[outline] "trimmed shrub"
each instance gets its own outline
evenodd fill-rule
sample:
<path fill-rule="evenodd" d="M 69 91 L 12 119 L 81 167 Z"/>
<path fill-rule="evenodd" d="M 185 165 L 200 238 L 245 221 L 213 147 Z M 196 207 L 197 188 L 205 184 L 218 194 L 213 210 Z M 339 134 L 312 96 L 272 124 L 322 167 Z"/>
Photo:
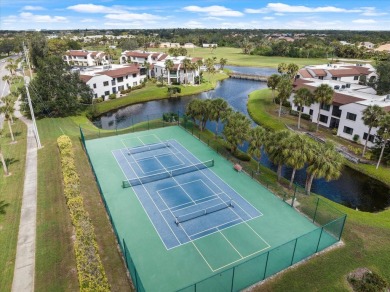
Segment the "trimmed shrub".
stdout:
<path fill-rule="evenodd" d="M 62 170 L 64 185 L 64 193 L 69 210 L 72 223 L 75 229 L 76 239 L 75 237 L 74 245 L 80 290 L 85 292 L 94 291 L 110 291 L 110 287 L 99 255 L 93 226 L 90 220 L 88 212 L 84 209 L 83 200 L 80 193 L 80 181 L 76 169 L 74 158 L 74 154 L 70 138 L 65 135 L 61 135 L 57 140 L 58 147 L 60 151 Z"/>
<path fill-rule="evenodd" d="M 360 136 L 357 134 L 356 133 L 353 137 L 353 140 L 356 144 L 359 140 Z"/>
<path fill-rule="evenodd" d="M 168 122 L 177 122 L 179 118 L 178 114 L 172 112 L 170 113 L 164 113 L 163 116 L 163 121 Z"/>
<path fill-rule="evenodd" d="M 109 99 L 111 100 L 116 99 L 116 95 L 117 94 L 113 93 L 109 95 Z"/>
<path fill-rule="evenodd" d="M 357 292 L 378 291 L 387 291 L 388 285 L 386 281 L 379 275 L 377 273 L 367 270 L 361 275 L 349 275 L 347 278 L 348 282 L 350 283 L 353 288 L 353 290 Z"/>

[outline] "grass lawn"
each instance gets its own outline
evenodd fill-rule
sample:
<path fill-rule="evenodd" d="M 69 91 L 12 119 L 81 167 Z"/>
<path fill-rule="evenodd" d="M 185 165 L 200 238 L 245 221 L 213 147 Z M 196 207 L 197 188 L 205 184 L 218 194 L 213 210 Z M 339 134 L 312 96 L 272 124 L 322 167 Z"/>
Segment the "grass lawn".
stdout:
<path fill-rule="evenodd" d="M 9 144 L 10 138 L 7 124 L 5 124 L 3 135 L 0 139 L 0 145 L 9 170 L 12 175 L 7 177 L 4 176 L 2 165 L 0 163 L 0 245 L 1 249 L 0 256 L 0 291 L 11 291 L 16 253 L 16 246 L 19 227 L 21 205 L 22 201 L 24 177 L 26 150 L 26 125 L 17 119 L 12 127 L 17 141 L 17 144 Z"/>
<path fill-rule="evenodd" d="M 116 109 L 133 104 L 145 102 L 155 100 L 165 99 L 169 98 L 167 90 L 168 86 L 158 87 L 154 83 L 148 82 L 145 88 L 139 89 L 132 92 L 126 96 L 112 100 L 110 100 L 96 104 L 96 115 L 97 115 Z M 213 75 L 209 76 L 209 73 L 204 73 L 204 79 L 207 81 L 199 85 L 192 86 L 188 85 L 180 85 L 181 93 L 177 96 L 186 96 L 200 93 L 206 91 L 211 90 L 216 87 L 218 81 L 228 78 L 228 75 L 221 73 L 217 73 Z M 210 83 L 208 81 L 210 77 Z"/>
<path fill-rule="evenodd" d="M 296 127 L 297 125 L 298 118 L 287 113 L 282 114 L 281 118 L 278 118 L 278 111 L 279 105 L 274 104 L 272 101 L 272 91 L 269 89 L 261 89 L 253 92 L 249 95 L 248 104 L 248 111 L 253 120 L 258 124 L 268 129 L 277 130 L 286 129 L 286 124 L 290 127 Z M 348 166 L 379 180 L 388 185 L 390 185 L 390 168 L 383 165 L 381 165 L 377 171 L 374 165 L 360 164 L 351 163 L 347 162 Z M 355 148 L 362 148 L 363 146 L 334 135 L 332 133 L 328 128 L 320 127 L 318 134 L 323 138 L 331 140 L 337 144 L 340 144 L 346 146 L 352 146 Z M 303 130 L 310 131 L 309 128 L 315 126 L 315 124 L 307 120 L 301 119 L 301 127 Z M 284 108 L 284 112 L 288 112 L 288 109 Z"/>
<path fill-rule="evenodd" d="M 43 119 L 38 121 L 38 127 L 44 148 L 38 151 L 38 219 L 37 241 L 36 278 L 35 291 L 75 291 L 79 289 L 78 284 L 76 265 L 72 239 L 73 229 L 63 193 L 60 160 L 56 142 L 57 137 L 64 133 L 72 138 L 75 153 L 77 170 L 81 181 L 81 192 L 84 199 L 84 205 L 89 214 L 95 229 L 96 238 L 99 248 L 99 252 L 110 284 L 113 291 L 129 291 L 130 287 L 124 266 L 118 252 L 114 236 L 102 203 L 86 156 L 80 142 L 78 125 L 89 122 L 85 117 L 79 116 L 77 117 Z"/>
<path fill-rule="evenodd" d="M 219 47 L 212 52 L 207 48 L 203 48 L 187 49 L 188 55 L 194 57 L 210 58 L 216 57 L 218 62 L 221 58 L 225 58 L 228 60 L 227 64 L 230 65 L 244 66 L 255 67 L 277 67 L 279 63 L 285 62 L 286 63 L 295 63 L 301 67 L 307 65 L 323 64 L 330 62 L 326 59 L 316 58 L 300 58 L 278 57 L 274 57 L 251 55 L 247 55 L 243 54 L 241 48 L 223 47 Z M 166 51 L 169 49 L 157 48 L 155 49 L 150 49 L 150 51 Z"/>

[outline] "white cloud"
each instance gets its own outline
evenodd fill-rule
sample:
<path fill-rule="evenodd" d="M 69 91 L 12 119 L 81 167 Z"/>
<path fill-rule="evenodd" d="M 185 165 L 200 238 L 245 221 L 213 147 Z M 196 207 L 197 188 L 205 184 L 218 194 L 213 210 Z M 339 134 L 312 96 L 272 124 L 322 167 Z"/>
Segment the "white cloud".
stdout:
<path fill-rule="evenodd" d="M 354 23 L 365 24 L 369 24 L 376 23 L 376 21 L 372 19 L 358 19 L 351 21 Z"/>
<path fill-rule="evenodd" d="M 387 14 L 389 13 L 384 12 L 380 12 L 376 11 L 376 8 L 374 7 L 362 7 L 363 12 L 362 15 L 365 16 L 382 16 Z"/>
<path fill-rule="evenodd" d="M 245 12 L 250 13 L 265 13 L 269 12 L 286 13 L 357 13 L 364 11 L 361 9 L 348 9 L 340 8 L 332 6 L 322 6 L 316 7 L 300 6 L 302 5 L 296 6 L 290 5 L 282 3 L 268 3 L 265 8 L 255 9 L 245 9 Z"/>
<path fill-rule="evenodd" d="M 276 18 L 268 16 L 267 17 L 263 17 L 264 20 L 272 20 Z"/>
<path fill-rule="evenodd" d="M 25 6 L 21 9 L 25 11 L 32 11 L 45 10 L 45 8 L 40 6 Z"/>
<path fill-rule="evenodd" d="M 97 22 L 97 20 L 96 19 L 86 18 L 87 19 L 83 19 L 79 22 L 84 23 L 88 23 Z"/>
<path fill-rule="evenodd" d="M 192 20 L 189 21 L 185 23 L 184 22 L 184 27 L 191 28 L 203 28 L 205 27 L 203 23 L 198 21 Z"/>
<path fill-rule="evenodd" d="M 124 13 L 125 11 L 116 6 L 110 7 L 101 5 L 89 4 L 79 4 L 67 7 L 67 9 L 82 13 Z"/>
<path fill-rule="evenodd" d="M 122 13 L 120 14 L 108 14 L 104 16 L 105 18 L 113 20 L 117 20 L 130 21 L 135 20 L 144 21 L 148 21 L 164 19 L 164 18 L 159 16 L 146 13 L 138 13 L 140 14 L 134 13 Z"/>
<path fill-rule="evenodd" d="M 39 23 L 49 23 L 64 22 L 68 22 L 68 19 L 65 17 L 60 16 L 40 15 L 35 15 L 29 12 L 23 12 L 19 14 L 21 22 L 22 21 L 34 22 Z"/>
<path fill-rule="evenodd" d="M 220 16 L 235 17 L 239 17 L 244 15 L 242 12 L 233 10 L 232 9 L 221 6 L 214 5 L 214 6 L 203 7 L 197 6 L 188 6 L 183 8 L 183 10 L 191 12 L 194 12 L 205 13 L 210 16 Z"/>

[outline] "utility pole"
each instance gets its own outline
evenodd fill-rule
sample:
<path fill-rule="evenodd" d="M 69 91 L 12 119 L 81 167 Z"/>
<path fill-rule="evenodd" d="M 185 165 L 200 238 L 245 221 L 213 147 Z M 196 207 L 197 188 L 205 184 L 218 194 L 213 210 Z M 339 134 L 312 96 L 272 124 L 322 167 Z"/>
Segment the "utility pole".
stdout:
<path fill-rule="evenodd" d="M 34 113 L 31 100 L 28 86 L 29 82 L 27 78 L 25 76 L 25 80 L 24 80 L 27 96 L 30 112 L 33 123 L 33 129 L 37 144 L 38 149 L 41 149 L 42 147 L 39 136 L 38 129 L 37 127 Z"/>
<path fill-rule="evenodd" d="M 30 77 L 32 81 L 33 77 L 31 66 L 29 59 L 28 51 L 27 48 L 24 44 L 24 41 L 23 44 L 23 48 L 26 61 L 27 64 L 30 72 Z"/>

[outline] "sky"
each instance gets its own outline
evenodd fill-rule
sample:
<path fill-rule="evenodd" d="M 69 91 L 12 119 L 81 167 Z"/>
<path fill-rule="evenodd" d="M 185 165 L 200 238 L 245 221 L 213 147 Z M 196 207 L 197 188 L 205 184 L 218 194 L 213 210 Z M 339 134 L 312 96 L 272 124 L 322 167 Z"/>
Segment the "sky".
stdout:
<path fill-rule="evenodd" d="M 135 1 L 131 0 L 67 0 L 63 1 L 53 0 L 0 0 L 0 30 L 51 29 L 137 29 L 160 28 L 228 28 L 257 29 L 318 29 L 349 30 L 390 30 L 390 0 L 338 0 L 328 1 L 292 0 L 268 1 L 258 0 L 254 1 L 242 0 L 199 0 L 195 1 L 183 0 L 168 1 L 148 0 Z"/>

